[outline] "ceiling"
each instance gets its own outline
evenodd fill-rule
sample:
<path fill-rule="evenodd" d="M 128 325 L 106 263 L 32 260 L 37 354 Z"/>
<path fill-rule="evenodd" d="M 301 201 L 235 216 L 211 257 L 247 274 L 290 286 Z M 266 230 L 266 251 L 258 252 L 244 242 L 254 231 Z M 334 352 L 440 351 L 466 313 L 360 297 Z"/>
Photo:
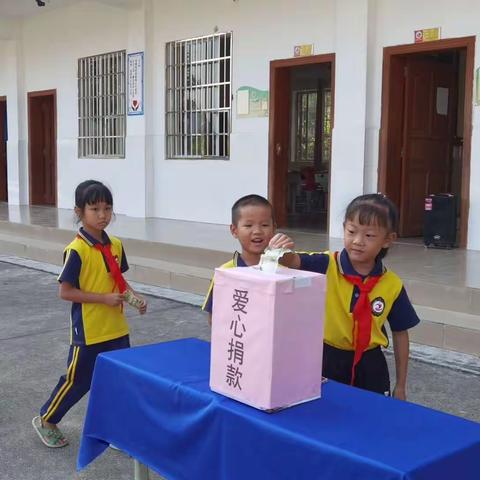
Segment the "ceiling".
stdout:
<path fill-rule="evenodd" d="M 42 0 L 45 2 L 45 6 L 41 7 L 37 6 L 36 0 L 0 0 L 0 19 L 27 17 L 40 14 L 48 11 L 84 2 L 87 0 Z M 112 6 L 116 6 L 121 8 L 140 3 L 138 0 L 91 0 L 87 3 L 102 3 Z"/>

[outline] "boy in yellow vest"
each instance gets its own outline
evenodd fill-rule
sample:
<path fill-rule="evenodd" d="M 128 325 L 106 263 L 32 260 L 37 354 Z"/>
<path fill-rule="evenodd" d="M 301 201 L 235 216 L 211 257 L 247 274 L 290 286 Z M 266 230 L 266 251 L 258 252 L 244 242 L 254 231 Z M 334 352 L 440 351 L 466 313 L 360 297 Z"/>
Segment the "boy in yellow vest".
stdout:
<path fill-rule="evenodd" d="M 241 252 L 234 252 L 233 259 L 222 265 L 222 268 L 242 267 L 256 265 L 260 262 L 260 258 L 275 233 L 276 227 L 274 217 L 273 208 L 269 201 L 263 197 L 255 194 L 251 194 L 238 199 L 232 207 L 232 218 L 230 228 L 231 233 L 234 238 L 238 239 L 241 247 Z M 211 325 L 211 317 L 213 306 L 213 280 L 212 280 L 202 308 L 205 311 L 209 313 L 209 322 Z M 293 246 L 293 242 L 286 241 L 285 244 Z"/>

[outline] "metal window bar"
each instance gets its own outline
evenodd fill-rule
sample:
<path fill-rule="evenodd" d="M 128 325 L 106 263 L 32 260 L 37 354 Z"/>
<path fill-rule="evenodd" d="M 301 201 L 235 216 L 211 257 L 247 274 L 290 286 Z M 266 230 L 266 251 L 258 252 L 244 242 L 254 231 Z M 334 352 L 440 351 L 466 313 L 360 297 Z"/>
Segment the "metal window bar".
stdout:
<path fill-rule="evenodd" d="M 228 32 L 167 43 L 166 50 L 165 80 L 166 78 L 165 104 L 166 152 L 167 158 L 229 158 L 229 139 L 231 123 L 231 71 L 232 33 Z"/>
<path fill-rule="evenodd" d="M 331 89 L 327 88 L 322 91 L 323 99 L 322 103 L 323 107 L 322 118 L 323 119 L 322 136 L 322 162 L 327 164 L 330 162 L 331 154 L 331 113 L 332 108 L 331 101 L 332 103 L 331 94 Z"/>
<path fill-rule="evenodd" d="M 296 136 L 296 159 L 298 162 L 309 163 L 314 160 L 314 148 L 316 132 L 316 119 L 317 91 L 302 91 L 297 93 L 296 98 L 296 107 L 297 117 L 295 138 Z"/>
<path fill-rule="evenodd" d="M 126 112 L 125 104 L 126 98 L 126 57 L 125 50 L 78 59 L 78 124 L 79 128 L 78 145 L 79 158 L 125 158 Z"/>

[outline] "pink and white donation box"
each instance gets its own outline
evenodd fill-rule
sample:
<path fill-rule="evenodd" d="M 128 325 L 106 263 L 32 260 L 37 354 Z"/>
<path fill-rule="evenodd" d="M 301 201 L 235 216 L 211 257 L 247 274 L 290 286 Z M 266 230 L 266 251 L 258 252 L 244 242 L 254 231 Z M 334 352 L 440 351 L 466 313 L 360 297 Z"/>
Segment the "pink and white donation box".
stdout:
<path fill-rule="evenodd" d="M 267 273 L 255 267 L 215 269 L 212 321 L 210 385 L 212 390 L 262 410 L 273 410 L 283 408 L 320 397 L 321 393 L 324 311 L 326 276 L 315 273 L 280 267 L 276 273 Z"/>

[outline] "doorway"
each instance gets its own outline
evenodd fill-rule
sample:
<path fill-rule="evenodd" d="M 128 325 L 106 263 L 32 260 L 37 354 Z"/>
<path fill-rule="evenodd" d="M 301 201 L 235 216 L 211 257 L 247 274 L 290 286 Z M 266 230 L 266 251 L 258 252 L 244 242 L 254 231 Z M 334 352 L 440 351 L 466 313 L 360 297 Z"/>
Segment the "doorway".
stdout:
<path fill-rule="evenodd" d="M 382 124 L 380 136 L 379 190 L 385 193 L 398 205 L 400 214 L 399 233 L 400 237 L 415 237 L 423 235 L 423 220 L 425 199 L 429 194 L 452 193 L 456 196 L 458 223 L 457 239 L 460 246 L 466 246 L 468 213 L 472 100 L 474 37 L 460 39 L 443 40 L 421 44 L 384 48 L 384 67 L 382 113 Z"/>
<path fill-rule="evenodd" d="M 334 54 L 329 54 L 274 61 L 270 62 L 270 113 L 269 152 L 269 197 L 274 207 L 278 226 L 318 232 L 326 232 L 328 224 L 328 212 L 330 185 L 331 137 L 333 126 L 334 102 Z"/>
<path fill-rule="evenodd" d="M 6 97 L 0 97 L 0 201 L 4 202 L 8 202 L 8 187 L 7 164 L 7 143 L 8 139 L 7 116 L 7 106 Z"/>
<path fill-rule="evenodd" d="M 50 91 L 28 92 L 29 157 L 30 199 L 31 205 L 56 205 L 56 190 L 57 185 L 56 178 L 57 174 L 56 161 L 57 154 L 56 149 L 56 90 L 48 90 Z"/>

